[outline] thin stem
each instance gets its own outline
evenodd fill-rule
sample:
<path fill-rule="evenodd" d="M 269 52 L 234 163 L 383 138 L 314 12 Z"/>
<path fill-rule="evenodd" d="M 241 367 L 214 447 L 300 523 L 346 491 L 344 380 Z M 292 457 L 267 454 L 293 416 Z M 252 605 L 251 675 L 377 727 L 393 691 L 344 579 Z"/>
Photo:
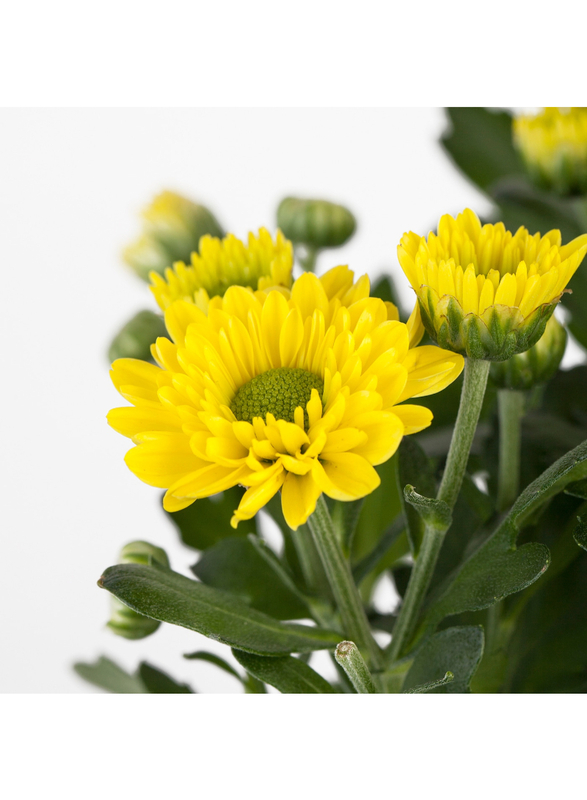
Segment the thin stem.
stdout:
<path fill-rule="evenodd" d="M 362 656 L 358 648 L 353 642 L 347 641 L 343 641 L 337 645 L 335 652 L 335 658 L 337 662 L 344 670 L 354 687 L 357 693 L 377 693 L 372 677 Z"/>
<path fill-rule="evenodd" d="M 501 388 L 498 392 L 499 433 L 499 454 L 498 493 L 497 506 L 499 511 L 504 511 L 509 508 L 517 497 L 519 492 L 521 448 L 521 423 L 524 413 L 525 398 L 523 392 Z"/>
<path fill-rule="evenodd" d="M 320 495 L 314 512 L 309 518 L 308 523 L 340 613 L 346 635 L 368 654 L 371 665 L 377 669 L 383 669 L 383 660 L 382 653 L 372 635 L 360 595 L 352 577 L 349 566 L 341 550 L 325 500 Z"/>
<path fill-rule="evenodd" d="M 461 487 L 485 392 L 490 362 L 466 358 L 464 380 L 457 419 L 453 433 L 445 470 L 437 496 L 453 510 Z M 387 652 L 391 663 L 401 656 L 404 647 L 412 637 L 421 607 L 429 587 L 448 526 L 436 522 L 426 525 L 421 547 L 411 573 L 410 579 L 394 629 L 391 643 Z"/>
<path fill-rule="evenodd" d="M 458 414 L 451 442 L 444 473 L 437 497 L 447 503 L 452 511 L 456 502 L 467 466 L 468 458 L 478 421 L 485 392 L 490 366 L 490 361 L 466 358 L 465 362 L 464 379 Z"/>
<path fill-rule="evenodd" d="M 314 272 L 316 267 L 317 257 L 320 249 L 305 245 L 305 251 L 306 251 L 304 256 L 299 258 L 300 263 L 304 270 L 310 272 Z"/>

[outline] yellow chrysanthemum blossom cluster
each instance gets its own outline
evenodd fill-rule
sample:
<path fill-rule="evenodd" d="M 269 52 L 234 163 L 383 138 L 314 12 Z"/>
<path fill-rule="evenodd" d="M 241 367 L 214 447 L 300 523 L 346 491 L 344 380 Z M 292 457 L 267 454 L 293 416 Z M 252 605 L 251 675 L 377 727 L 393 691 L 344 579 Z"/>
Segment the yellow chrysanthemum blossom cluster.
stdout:
<path fill-rule="evenodd" d="M 163 504 L 169 512 L 181 509 L 198 500 L 239 484 L 248 487 L 231 523 L 250 518 L 280 490 L 285 520 L 294 529 L 307 520 L 322 492 L 338 500 L 350 501 L 371 493 L 380 483 L 375 467 L 394 454 L 403 436 L 427 428 L 433 416 L 427 408 L 404 401 L 437 392 L 455 380 L 463 368 L 463 357 L 434 346 L 410 347 L 410 331 L 414 344 L 420 334 L 414 318 L 409 327 L 398 321 L 395 307 L 369 295 L 369 281 L 365 275 L 356 282 L 348 267 L 336 267 L 320 278 L 306 272 L 290 288 L 256 290 L 234 285 L 210 302 L 206 312 L 193 302 L 178 299 L 167 306 L 164 317 L 171 339 L 159 338 L 152 350 L 158 366 L 133 359 L 120 359 L 112 364 L 113 383 L 132 406 L 111 410 L 109 424 L 135 443 L 125 458 L 130 469 L 147 484 L 167 489 Z"/>
<path fill-rule="evenodd" d="M 532 236 L 523 226 L 514 234 L 506 230 L 503 223 L 482 225 L 474 212 L 467 209 L 455 218 L 444 214 L 439 223 L 437 236 L 431 232 L 427 239 L 412 232 L 404 234 L 398 249 L 399 261 L 417 296 L 423 323 L 430 336 L 443 347 L 477 358 L 502 361 L 528 349 L 542 336 L 547 322 L 569 281 L 587 252 L 587 233 L 562 246 L 560 230 Z"/>
<path fill-rule="evenodd" d="M 250 232 L 247 246 L 232 234 L 221 240 L 215 237 L 205 236 L 200 239 L 199 252 L 192 252 L 190 267 L 180 261 L 165 270 L 164 277 L 153 271 L 150 276 L 152 292 L 160 308 L 164 310 L 173 302 L 180 299 L 197 304 L 203 311 L 207 310 L 210 298 L 217 296 L 222 297 L 230 286 L 236 285 L 262 290 L 275 286 L 290 287 L 293 264 L 293 245 L 278 231 L 274 242 L 270 234 L 265 228 L 261 228 L 257 237 Z"/>
<path fill-rule="evenodd" d="M 575 192 L 587 193 L 587 108 L 562 108 L 550 107 L 535 115 L 523 115 L 513 120 L 513 134 L 514 142 L 521 154 L 532 178 L 540 185 L 551 188 L 564 195 Z"/>

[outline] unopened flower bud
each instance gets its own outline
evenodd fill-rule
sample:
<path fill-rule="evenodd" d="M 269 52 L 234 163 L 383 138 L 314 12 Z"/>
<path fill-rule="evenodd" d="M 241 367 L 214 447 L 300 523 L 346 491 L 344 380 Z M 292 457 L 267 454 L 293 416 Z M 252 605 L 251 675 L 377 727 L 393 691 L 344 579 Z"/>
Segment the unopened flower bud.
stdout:
<path fill-rule="evenodd" d="M 152 634 L 158 629 L 160 622 L 145 616 L 128 607 L 116 598 L 111 597 L 111 617 L 107 625 L 114 633 L 128 639 L 135 640 L 144 638 Z M 169 560 L 164 550 L 145 541 L 135 541 L 126 545 L 121 551 L 118 563 L 123 564 L 149 564 L 156 563 L 169 568 Z"/>
<path fill-rule="evenodd" d="M 123 256 L 125 261 L 142 279 L 147 280 L 151 270 L 161 274 L 176 261 L 184 261 L 189 262 L 191 253 L 198 251 L 200 238 L 207 234 L 221 238 L 225 233 L 212 213 L 205 207 L 170 191 L 164 191 L 142 212 L 143 224 L 143 233 L 135 242 L 124 249 Z"/>
<path fill-rule="evenodd" d="M 352 213 L 343 206 L 323 200 L 313 200 L 288 197 L 281 201 L 277 213 L 277 224 L 287 238 L 295 244 L 301 244 L 314 250 L 341 246 L 351 238 L 356 228 L 356 220 Z"/>
<path fill-rule="evenodd" d="M 514 143 L 520 152 L 530 176 L 537 185 L 554 191 L 561 195 L 567 195 L 575 193 L 587 193 L 587 108 L 553 108 L 544 108 L 539 114 L 521 116 L 513 120 L 513 135 Z"/>
<path fill-rule="evenodd" d="M 567 340 L 567 334 L 565 329 L 554 316 L 550 316 L 543 335 L 535 345 L 528 350 L 512 357 L 506 361 L 491 363 L 490 375 L 494 385 L 501 389 L 527 391 L 538 385 L 545 383 L 553 377 L 557 370 L 563 357 Z"/>
<path fill-rule="evenodd" d="M 148 310 L 144 310 L 139 312 L 127 322 L 111 342 L 108 353 L 108 358 L 111 363 L 119 358 L 132 358 L 147 361 L 151 359 L 151 346 L 159 336 L 167 336 L 167 331 L 162 316 Z"/>

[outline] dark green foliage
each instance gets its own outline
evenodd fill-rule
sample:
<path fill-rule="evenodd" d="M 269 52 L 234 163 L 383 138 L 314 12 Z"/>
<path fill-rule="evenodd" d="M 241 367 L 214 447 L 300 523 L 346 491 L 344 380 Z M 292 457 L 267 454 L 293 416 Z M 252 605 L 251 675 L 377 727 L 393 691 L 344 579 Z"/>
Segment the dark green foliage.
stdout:
<path fill-rule="evenodd" d="M 289 656 L 274 658 L 268 658 L 259 656 L 233 649 L 233 654 L 239 663 L 252 675 L 259 680 L 276 688 L 283 693 L 334 693 L 334 688 L 308 665 L 299 659 Z"/>
<path fill-rule="evenodd" d="M 429 693 L 468 693 L 471 679 L 481 659 L 483 653 L 484 637 L 482 628 L 475 626 L 451 627 L 437 633 L 427 640 L 417 654 L 404 682 L 403 691 L 413 691 L 433 682 L 441 681 L 449 671 L 455 677 L 445 684 L 427 689 Z"/>

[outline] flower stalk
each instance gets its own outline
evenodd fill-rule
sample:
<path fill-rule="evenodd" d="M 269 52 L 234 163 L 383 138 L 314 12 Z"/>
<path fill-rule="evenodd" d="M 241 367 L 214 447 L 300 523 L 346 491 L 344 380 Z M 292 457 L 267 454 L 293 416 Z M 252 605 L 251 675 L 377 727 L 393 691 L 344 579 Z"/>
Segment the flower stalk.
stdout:
<path fill-rule="evenodd" d="M 383 655 L 373 637 L 359 592 L 353 580 L 349 566 L 341 550 L 332 521 L 324 497 L 320 496 L 317 502 L 315 512 L 309 517 L 308 523 L 328 578 L 342 621 L 344 631 L 368 656 L 372 667 L 378 670 L 383 668 Z"/>
<path fill-rule="evenodd" d="M 357 646 L 352 641 L 343 641 L 337 645 L 335 652 L 335 658 L 337 662 L 344 670 L 357 692 L 365 694 L 378 692 L 365 662 Z"/>
<path fill-rule="evenodd" d="M 454 508 L 463 480 L 484 397 L 489 370 L 490 361 L 467 359 L 465 363 L 464 380 L 458 413 L 443 478 L 436 498 L 447 505 L 450 511 Z M 419 612 L 431 581 L 441 547 L 451 522 L 436 518 L 427 522 L 420 551 L 415 562 L 400 612 L 395 625 L 392 640 L 387 653 L 391 664 L 401 656 L 404 647 L 412 637 Z"/>
<path fill-rule="evenodd" d="M 498 511 L 504 511 L 510 507 L 519 493 L 521 453 L 521 423 L 524 413 L 525 400 L 523 392 L 501 388 L 498 392 L 499 435 L 498 497 L 497 502 Z"/>

